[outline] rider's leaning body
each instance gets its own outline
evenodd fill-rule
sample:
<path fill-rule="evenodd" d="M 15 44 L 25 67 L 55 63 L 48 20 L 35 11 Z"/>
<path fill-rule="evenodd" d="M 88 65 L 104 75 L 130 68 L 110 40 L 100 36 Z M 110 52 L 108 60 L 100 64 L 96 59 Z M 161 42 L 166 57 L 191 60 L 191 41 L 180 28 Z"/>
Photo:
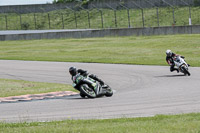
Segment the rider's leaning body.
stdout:
<path fill-rule="evenodd" d="M 176 68 L 173 67 L 175 67 L 174 58 L 174 57 L 178 56 L 180 56 L 176 54 L 171 51 L 172 50 L 167 50 L 166 53 L 166 60 L 167 62 L 170 66 L 170 71 L 172 72 L 176 70 L 178 72 L 180 71 Z M 181 58 L 184 58 L 182 55 Z"/>
<path fill-rule="evenodd" d="M 70 67 L 69 70 L 70 75 L 71 73 L 72 78 L 71 78 L 73 82 L 73 87 L 76 89 L 78 89 L 78 85 L 83 79 L 83 77 L 87 77 L 87 76 L 97 81 L 102 85 L 104 85 L 104 82 L 95 75 L 93 74 L 89 74 L 86 70 L 80 69 L 77 70 L 75 67 Z M 92 83 L 91 84 L 92 86 Z"/>

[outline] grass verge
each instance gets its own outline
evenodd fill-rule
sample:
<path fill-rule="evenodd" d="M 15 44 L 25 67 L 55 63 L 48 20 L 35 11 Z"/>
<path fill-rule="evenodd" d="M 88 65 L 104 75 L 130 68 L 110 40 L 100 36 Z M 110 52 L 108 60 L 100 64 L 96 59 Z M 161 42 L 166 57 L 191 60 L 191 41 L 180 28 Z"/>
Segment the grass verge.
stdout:
<path fill-rule="evenodd" d="M 200 34 L 193 34 L 191 35 L 184 35 L 150 36 L 142 36 L 138 37 L 134 36 L 128 37 L 113 37 L 97 38 L 75 39 L 65 39 L 39 40 L 17 41 L 7 41 L 1 42 L 0 47 L 0 59 L 13 60 L 21 60 L 44 61 L 50 61 L 73 62 L 87 62 L 110 63 L 137 64 L 150 65 L 167 65 L 165 59 L 165 50 L 170 49 L 176 53 L 182 55 L 186 57 L 186 61 L 193 66 L 200 66 Z"/>
<path fill-rule="evenodd" d="M 72 86 L 64 84 L 50 83 L 34 82 L 18 80 L 2 79 L 0 79 L 0 97 L 16 96 L 20 95 L 31 94 L 36 94 L 52 92 L 61 91 L 75 91 L 72 87 Z"/>
<path fill-rule="evenodd" d="M 154 117 L 136 118 L 124 118 L 116 119 L 94 120 L 68 120 L 64 121 L 44 122 L 22 123 L 0 123 L 0 132 L 13 133 L 13 132 L 20 133 L 27 133 L 25 132 L 34 133 L 47 133 L 51 132 L 56 133 L 97 133 L 101 132 L 102 133 L 157 133 L 199 133 L 200 131 L 200 113 L 190 113 L 192 114 L 174 115 L 158 115 Z"/>

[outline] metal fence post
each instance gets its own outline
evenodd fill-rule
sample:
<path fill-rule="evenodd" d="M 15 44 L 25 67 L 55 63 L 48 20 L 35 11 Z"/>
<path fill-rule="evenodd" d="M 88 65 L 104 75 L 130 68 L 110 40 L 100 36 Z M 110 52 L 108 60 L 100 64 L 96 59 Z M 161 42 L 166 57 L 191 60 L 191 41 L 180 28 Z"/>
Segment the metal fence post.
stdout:
<path fill-rule="evenodd" d="M 36 25 L 36 17 L 34 12 L 34 20 L 35 30 L 37 28 Z"/>
<path fill-rule="evenodd" d="M 142 13 L 142 17 L 143 27 L 145 27 L 144 18 L 143 8 L 142 10 L 141 8 Z"/>
<path fill-rule="evenodd" d="M 191 7 L 189 5 L 189 25 L 192 25 L 191 12 Z"/>
<path fill-rule="evenodd" d="M 48 12 L 48 16 L 49 26 L 49 30 L 51 27 L 50 20 L 50 16 Z"/>
<path fill-rule="evenodd" d="M 174 11 L 174 6 L 164 0 L 161 1 L 165 3 L 168 5 L 173 8 L 173 22 L 172 26 L 176 25 L 175 24 L 175 20 Z"/>
<path fill-rule="evenodd" d="M 103 19 L 103 14 L 101 10 L 100 9 L 101 18 L 102 28 L 104 28 Z"/>
<path fill-rule="evenodd" d="M 174 8 L 173 6 L 173 25 L 174 27 L 176 22 L 175 21 Z"/>
<path fill-rule="evenodd" d="M 87 11 L 88 15 L 88 23 L 90 29 L 90 18 L 89 11 Z"/>
<path fill-rule="evenodd" d="M 191 6 L 189 3 L 189 0 L 188 1 L 188 2 L 186 2 L 183 0 L 180 1 L 182 2 L 187 6 L 189 7 L 189 25 L 192 25 L 191 14 L 191 10 L 190 6 Z"/>
<path fill-rule="evenodd" d="M 130 24 L 130 18 L 129 9 L 127 9 L 128 19 L 128 27 L 130 28 L 131 27 Z"/>
<path fill-rule="evenodd" d="M 61 12 L 62 22 L 62 28 L 64 29 L 65 28 L 64 25 L 64 18 L 62 13 Z"/>
<path fill-rule="evenodd" d="M 158 8 L 156 8 L 157 14 L 157 22 L 159 28 L 159 13 Z"/>
<path fill-rule="evenodd" d="M 104 28 L 103 19 L 103 15 L 102 11 L 95 6 L 96 5 L 90 4 L 97 9 L 100 13 L 101 17 L 101 22 L 102 28 Z"/>
<path fill-rule="evenodd" d="M 21 13 L 20 15 L 20 21 L 21 31 L 22 29 L 22 22 Z"/>
<path fill-rule="evenodd" d="M 77 29 L 77 21 L 76 12 L 74 12 L 75 21 L 75 25 Z"/>
<path fill-rule="evenodd" d="M 8 26 L 7 19 L 7 15 L 5 15 L 6 26 L 6 30 L 8 30 Z"/>
<path fill-rule="evenodd" d="M 114 10 L 115 22 L 115 27 L 117 27 L 117 19 L 116 16 L 117 18 L 116 11 L 116 10 Z"/>
<path fill-rule="evenodd" d="M 132 3 L 140 9 L 141 9 L 142 15 L 143 28 L 145 25 L 144 21 L 144 17 L 143 8 L 139 5 L 137 4 L 133 1 L 130 2 Z"/>

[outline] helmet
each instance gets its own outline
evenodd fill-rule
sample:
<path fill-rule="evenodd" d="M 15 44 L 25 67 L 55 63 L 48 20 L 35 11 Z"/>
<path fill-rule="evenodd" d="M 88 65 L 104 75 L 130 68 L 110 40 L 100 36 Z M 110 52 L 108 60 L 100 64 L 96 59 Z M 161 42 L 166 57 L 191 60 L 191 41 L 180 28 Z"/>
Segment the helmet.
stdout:
<path fill-rule="evenodd" d="M 69 69 L 69 73 L 73 76 L 75 76 L 77 73 L 77 71 L 75 67 L 70 67 Z"/>
<path fill-rule="evenodd" d="M 170 50 L 166 50 L 166 55 L 169 57 L 173 56 L 172 55 L 172 51 Z"/>

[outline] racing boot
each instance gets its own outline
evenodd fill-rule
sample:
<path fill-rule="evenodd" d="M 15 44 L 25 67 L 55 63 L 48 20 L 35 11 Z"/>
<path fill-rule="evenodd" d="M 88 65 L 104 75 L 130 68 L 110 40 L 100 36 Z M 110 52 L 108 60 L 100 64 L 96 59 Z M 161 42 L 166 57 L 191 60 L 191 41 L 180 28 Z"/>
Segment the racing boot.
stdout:
<path fill-rule="evenodd" d="M 103 81 L 101 79 L 97 78 L 97 80 L 103 88 L 104 86 L 105 88 L 105 85 Z"/>
<path fill-rule="evenodd" d="M 171 71 L 175 71 L 176 69 L 177 73 L 179 73 L 179 69 L 175 68 Z"/>
<path fill-rule="evenodd" d="M 99 82 L 102 87 L 104 84 L 104 82 L 95 75 L 94 74 L 90 74 L 92 75 L 89 75 L 89 77 Z"/>
<path fill-rule="evenodd" d="M 172 72 L 176 70 L 178 74 L 179 72 L 179 70 L 175 68 L 170 70 Z"/>
<path fill-rule="evenodd" d="M 107 88 L 109 86 L 107 85 L 100 79 L 97 80 L 100 82 L 100 83 L 102 87 L 103 88 Z"/>
<path fill-rule="evenodd" d="M 102 80 L 96 77 L 96 79 L 100 84 L 102 87 L 102 88 L 106 88 L 107 86 Z"/>

